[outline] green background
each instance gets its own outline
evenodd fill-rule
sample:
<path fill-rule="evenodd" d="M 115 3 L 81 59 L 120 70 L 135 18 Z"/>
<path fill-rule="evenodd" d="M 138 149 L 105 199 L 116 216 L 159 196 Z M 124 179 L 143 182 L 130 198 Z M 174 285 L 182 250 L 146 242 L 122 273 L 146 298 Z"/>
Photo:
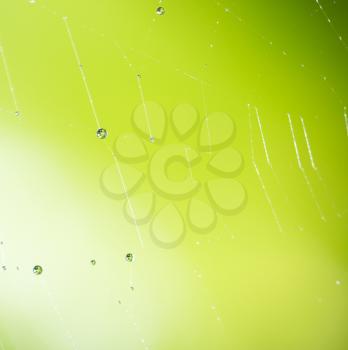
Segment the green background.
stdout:
<path fill-rule="evenodd" d="M 348 38 L 348 4 L 345 0 L 321 1 L 326 16 L 315 1 L 170 1 L 99 1 L 37 0 L 35 4 L 22 0 L 0 0 L 0 41 L 8 66 L 0 65 L 0 206 L 0 247 L 2 268 L 0 272 L 0 350 L 124 349 L 183 350 L 189 349 L 284 350 L 345 350 L 348 345 L 348 219 L 347 185 L 348 151 L 344 107 L 348 102 L 348 47 L 339 37 Z M 102 170 L 113 162 L 106 145 L 111 145 L 120 133 L 134 131 L 131 120 L 134 109 L 142 102 L 136 74 L 140 74 L 145 99 L 161 104 L 169 117 L 175 105 L 186 102 L 196 107 L 202 119 L 209 112 L 227 112 L 237 127 L 232 146 L 243 154 L 244 166 L 237 178 L 247 191 L 247 203 L 237 215 L 219 215 L 215 230 L 200 235 L 188 228 L 183 242 L 171 250 L 158 247 L 149 236 L 149 223 L 140 227 L 144 245 L 140 244 L 135 227 L 124 218 L 122 201 L 112 200 L 103 194 L 99 182 Z M 96 126 L 62 16 L 67 16 L 101 124 L 109 132 L 105 142 L 95 138 Z M 249 128 L 248 104 L 258 108 L 272 166 L 268 166 L 256 118 L 252 112 L 252 134 Z M 299 169 L 286 113 L 291 113 L 304 173 Z M 300 120 L 300 114 L 305 121 L 317 169 L 312 169 Z M 251 158 L 250 140 L 255 144 L 255 160 L 267 192 L 263 190 Z M 6 73 L 11 75 L 21 117 L 17 116 Z M 203 181 L 210 177 L 201 166 L 194 175 Z M 43 268 L 43 275 L 35 276 L 31 268 L 39 263 Z M 165 143 L 177 142 L 175 135 L 168 130 Z M 283 228 L 282 232 L 277 228 L 270 201 Z M 136 260 L 129 264 L 124 257 L 130 251 Z M 166 8 L 163 16 L 155 15 L 158 5 Z M 187 204 L 179 200 L 177 207 L 184 213 Z M 151 184 L 145 181 L 141 190 L 151 191 Z M 317 205 L 326 216 L 326 222 L 320 219 Z M 159 197 L 157 210 L 167 201 Z M 163 147 L 146 143 L 154 151 Z"/>

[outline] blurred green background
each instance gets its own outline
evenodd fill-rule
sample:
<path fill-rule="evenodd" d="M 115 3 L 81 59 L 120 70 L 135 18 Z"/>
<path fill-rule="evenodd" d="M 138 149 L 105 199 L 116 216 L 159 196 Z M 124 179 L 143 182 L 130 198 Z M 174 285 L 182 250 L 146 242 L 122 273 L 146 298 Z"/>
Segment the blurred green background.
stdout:
<path fill-rule="evenodd" d="M 107 350 L 111 349 L 144 350 L 234 349 L 239 350 L 343 350 L 348 348 L 348 202 L 347 197 L 348 129 L 344 106 L 348 103 L 348 27 L 347 23 L 348 5 L 345 0 L 263 1 L 135 1 L 1 0 L 0 5 L 0 158 L 1 209 L 0 214 L 0 350 Z M 151 158 L 170 144 L 185 144 L 200 154 L 198 167 L 175 164 L 167 169 L 172 180 L 179 183 L 190 174 L 202 184 L 195 196 L 209 206 L 212 200 L 206 196 L 205 182 L 221 177 L 213 174 L 205 167 L 215 152 L 200 152 L 197 139 L 206 116 L 214 112 L 228 113 L 235 127 L 232 145 L 243 157 L 242 168 L 232 177 L 245 188 L 245 201 L 238 211 L 230 215 L 217 211 L 216 225 L 205 233 L 197 233 L 190 225 L 186 214 L 189 199 L 172 199 L 159 195 L 149 177 Z M 113 162 L 114 142 L 121 133 L 137 133 L 132 121 L 136 108 L 146 100 L 162 106 L 167 130 L 160 142 L 143 139 L 149 158 L 131 166 L 144 174 L 137 193 L 153 193 L 157 200 L 147 223 L 135 225 L 126 218 L 124 211 L 125 199 L 115 199 L 103 191 L 103 169 L 120 165 L 117 155 Z M 153 221 L 167 205 L 175 205 L 184 226 L 184 239 L 167 249 L 153 239 Z M 185 141 L 179 140 L 170 121 L 175 107 L 183 103 L 192 105 L 199 114 L 200 124 Z M 83 81 L 85 75 L 99 121 L 109 134 L 104 141 L 96 137 L 97 128 Z M 157 226 L 165 239 L 175 236 L 176 221 L 170 215 Z M 36 264 L 43 267 L 42 275 L 34 275 L 32 269 Z M 76 45 L 82 68 L 74 55 L 72 43 Z M 126 253 L 134 254 L 134 262 L 125 261 Z M 166 10 L 162 16 L 155 12 L 160 5 Z M 154 129 L 159 125 L 148 110 Z M 224 200 L 228 201 L 231 188 L 227 186 Z M 291 118 L 296 144 L 289 124 L 288 112 Z M 148 203 L 143 202 L 138 210 L 146 210 Z M 69 39 L 66 24 L 71 31 L 73 42 Z M 214 137 L 224 134 L 226 128 L 221 129 Z M 307 139 L 300 118 L 305 122 Z"/>

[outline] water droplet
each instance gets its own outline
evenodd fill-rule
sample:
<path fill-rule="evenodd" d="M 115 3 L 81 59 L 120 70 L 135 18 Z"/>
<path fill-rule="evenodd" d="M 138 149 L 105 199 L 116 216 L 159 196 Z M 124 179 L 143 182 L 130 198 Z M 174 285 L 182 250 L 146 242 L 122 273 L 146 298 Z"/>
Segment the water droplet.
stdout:
<path fill-rule="evenodd" d="M 96 265 L 96 260 L 92 259 L 90 262 L 93 266 Z"/>
<path fill-rule="evenodd" d="M 134 286 L 131 286 L 130 288 L 133 292 L 134 290 Z"/>
<path fill-rule="evenodd" d="M 97 137 L 100 139 L 105 139 L 107 136 L 108 135 L 106 130 L 102 128 L 99 128 L 96 133 Z"/>
<path fill-rule="evenodd" d="M 16 111 L 15 114 L 15 116 L 19 117 L 20 116 L 20 112 L 18 111 Z"/>
<path fill-rule="evenodd" d="M 340 280 L 336 280 L 336 285 L 341 285 L 341 281 Z"/>
<path fill-rule="evenodd" d="M 34 265 L 33 272 L 34 274 L 38 275 L 42 274 L 43 270 L 43 269 L 40 265 L 36 265 L 35 267 Z"/>
<path fill-rule="evenodd" d="M 2 268 L 5 272 L 7 269 L 7 267 L 6 266 L 2 266 Z"/>
<path fill-rule="evenodd" d="M 155 140 L 154 136 L 150 136 L 150 137 L 149 139 L 152 144 L 153 142 L 154 144 Z"/>
<path fill-rule="evenodd" d="M 165 13 L 165 9 L 162 7 L 158 7 L 156 10 L 156 14 L 159 15 L 164 15 Z"/>
<path fill-rule="evenodd" d="M 135 261 L 134 260 L 134 257 L 132 253 L 127 253 L 125 259 L 126 257 L 126 261 L 131 262 Z"/>

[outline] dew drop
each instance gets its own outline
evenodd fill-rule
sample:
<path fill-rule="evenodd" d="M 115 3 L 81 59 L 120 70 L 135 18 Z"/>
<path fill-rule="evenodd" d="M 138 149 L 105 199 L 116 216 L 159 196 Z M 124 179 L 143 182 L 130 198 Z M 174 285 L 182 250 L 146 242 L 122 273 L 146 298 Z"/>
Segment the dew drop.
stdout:
<path fill-rule="evenodd" d="M 106 130 L 103 128 L 99 128 L 96 133 L 97 137 L 100 139 L 105 139 L 107 136 L 108 135 Z"/>
<path fill-rule="evenodd" d="M 4 264 L 4 266 L 2 266 L 2 268 L 5 272 L 7 269 L 7 268 Z"/>
<path fill-rule="evenodd" d="M 149 139 L 151 143 L 155 143 L 155 137 L 154 136 L 150 136 L 150 138 Z"/>
<path fill-rule="evenodd" d="M 20 111 L 15 111 L 15 116 L 18 117 L 20 116 Z"/>
<path fill-rule="evenodd" d="M 159 15 L 164 15 L 165 14 L 165 10 L 164 7 L 158 7 L 156 10 L 156 14 Z"/>
<path fill-rule="evenodd" d="M 42 274 L 43 270 L 43 269 L 40 265 L 36 265 L 35 267 L 34 265 L 33 272 L 34 274 L 38 275 Z"/>
<path fill-rule="evenodd" d="M 96 265 L 96 260 L 92 259 L 90 262 L 93 266 Z"/>
<path fill-rule="evenodd" d="M 127 253 L 125 259 L 126 257 L 126 261 L 131 262 L 135 261 L 134 260 L 134 257 L 132 253 Z"/>

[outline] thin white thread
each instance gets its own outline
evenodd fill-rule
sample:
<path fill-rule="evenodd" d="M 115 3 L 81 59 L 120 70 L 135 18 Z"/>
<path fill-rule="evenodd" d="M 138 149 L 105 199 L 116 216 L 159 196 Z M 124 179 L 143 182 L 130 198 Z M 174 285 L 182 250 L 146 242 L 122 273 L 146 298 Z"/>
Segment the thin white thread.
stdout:
<path fill-rule="evenodd" d="M 327 14 L 323 7 L 319 1 L 320 0 L 315 0 L 315 1 L 319 7 L 320 10 L 323 15 L 333 31 L 337 37 L 339 41 L 342 45 L 345 50 L 348 50 L 348 47 L 342 36 L 342 35 L 339 34 L 332 21 Z"/>
<path fill-rule="evenodd" d="M 304 134 L 307 147 L 308 153 L 309 155 L 312 168 L 316 171 L 317 169 L 317 167 L 315 163 L 311 148 L 309 139 L 305 125 L 304 120 L 302 116 L 300 116 L 300 118 Z"/>
<path fill-rule="evenodd" d="M 67 17 L 62 17 L 65 24 L 67 33 L 75 56 L 78 65 L 80 70 L 81 75 L 88 97 L 90 106 L 95 120 L 97 125 L 98 129 L 100 128 L 100 124 L 99 120 L 94 104 L 92 97 L 82 65 L 79 56 L 78 51 L 67 20 Z M 140 243 L 142 247 L 144 246 L 142 238 L 139 227 L 136 221 L 136 217 L 134 208 L 129 198 L 127 187 L 125 183 L 124 177 L 121 170 L 118 159 L 109 146 L 105 143 L 104 143 L 111 154 L 116 167 L 117 172 L 119 176 L 123 190 L 123 192 L 126 197 L 136 228 L 137 235 Z"/>
<path fill-rule="evenodd" d="M 268 193 L 267 189 L 265 185 L 258 167 L 255 158 L 254 148 L 253 133 L 251 115 L 250 109 L 250 105 L 248 103 L 249 117 L 249 130 L 250 138 L 249 136 L 250 141 L 251 157 L 252 163 L 255 169 L 258 178 L 266 199 L 270 207 L 273 216 L 276 223 L 277 227 L 280 232 L 283 232 L 283 229 L 279 219 L 276 211 L 274 207 L 271 199 Z"/>
<path fill-rule="evenodd" d="M 266 157 L 267 162 L 270 167 L 271 169 L 272 167 L 272 166 L 268 151 L 266 143 L 263 132 L 263 130 L 260 118 L 257 107 L 255 107 L 256 115 L 258 122 L 260 132 L 264 149 Z"/>
<path fill-rule="evenodd" d="M 317 209 L 320 215 L 320 217 L 322 221 L 326 221 L 325 215 L 324 215 L 317 199 L 314 191 L 308 177 L 304 168 L 302 164 L 300 156 L 296 139 L 290 113 L 288 113 L 288 119 L 291 133 L 296 155 L 298 166 L 304 178 L 305 182 L 314 202 Z"/>
<path fill-rule="evenodd" d="M 154 136 L 152 132 L 149 116 L 148 109 L 145 101 L 143 88 L 142 86 L 141 79 L 140 75 L 137 75 L 137 83 L 144 111 L 145 119 L 147 126 L 148 132 L 151 140 Z"/>
<path fill-rule="evenodd" d="M 68 18 L 63 16 L 63 20 L 65 24 L 66 29 L 74 54 L 84 85 L 88 98 L 89 103 L 92 111 L 93 116 L 96 122 L 98 129 L 100 129 L 100 123 L 93 99 L 87 80 L 86 75 L 83 68 L 74 39 L 68 22 Z"/>
<path fill-rule="evenodd" d="M 111 150 L 108 145 L 107 147 L 111 153 L 116 167 L 117 172 L 121 181 L 121 185 L 123 189 L 123 192 L 126 198 L 127 202 L 128 205 L 131 212 L 132 219 L 136 229 L 138 239 L 142 247 L 144 247 L 144 244 L 139 226 L 136 220 L 136 212 L 129 197 L 128 191 L 127 188 L 124 177 L 121 170 L 118 158 L 116 156 L 112 150 Z"/>
<path fill-rule="evenodd" d="M 8 83 L 8 85 L 11 95 L 15 109 L 15 112 L 18 117 L 19 114 L 20 113 L 14 86 L 12 80 L 10 72 L 7 61 L 5 55 L 4 50 L 2 45 L 0 43 L 0 54 L 2 58 L 3 64 L 5 71 Z"/>
<path fill-rule="evenodd" d="M 327 195 L 330 199 L 331 205 L 333 209 L 338 217 L 341 217 L 341 215 L 337 210 L 336 204 L 335 203 L 331 197 L 329 193 L 326 185 L 323 179 L 315 162 L 312 151 L 308 134 L 306 129 L 304 120 L 302 116 L 300 116 L 302 127 L 306 142 L 308 152 L 312 168 L 317 176 L 319 181 L 322 185 Z"/>
<path fill-rule="evenodd" d="M 286 202 L 288 202 L 289 198 L 286 192 L 281 185 L 279 178 L 275 171 L 271 162 L 265 137 L 263 131 L 263 129 L 260 116 L 259 115 L 257 107 L 255 107 L 256 115 L 258 123 L 260 133 L 266 157 L 267 163 L 269 166 L 272 174 L 278 186 L 280 187 Z"/>

